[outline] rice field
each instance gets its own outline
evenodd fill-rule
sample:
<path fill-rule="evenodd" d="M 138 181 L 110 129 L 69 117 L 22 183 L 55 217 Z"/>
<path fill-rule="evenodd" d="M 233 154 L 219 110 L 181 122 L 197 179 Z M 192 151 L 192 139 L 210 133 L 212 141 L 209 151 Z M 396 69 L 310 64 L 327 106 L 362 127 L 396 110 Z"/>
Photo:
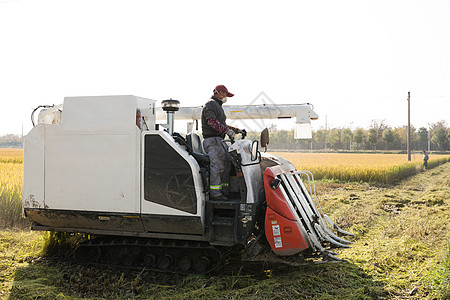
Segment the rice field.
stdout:
<path fill-rule="evenodd" d="M 11 148 L 0 148 L 0 163 L 22 163 L 23 161 L 23 149 Z"/>
<path fill-rule="evenodd" d="M 335 180 L 349 182 L 388 183 L 394 183 L 412 175 L 423 169 L 422 164 L 422 155 L 418 154 L 412 155 L 412 160 L 408 163 L 406 154 L 369 154 L 337 153 L 298 153 L 280 152 L 275 154 L 281 156 L 289 160 L 295 165 L 298 170 L 304 170 L 311 171 L 316 179 L 320 179 Z M 427 167 L 432 168 L 443 163 L 450 161 L 450 155 L 430 155 L 430 159 Z"/>

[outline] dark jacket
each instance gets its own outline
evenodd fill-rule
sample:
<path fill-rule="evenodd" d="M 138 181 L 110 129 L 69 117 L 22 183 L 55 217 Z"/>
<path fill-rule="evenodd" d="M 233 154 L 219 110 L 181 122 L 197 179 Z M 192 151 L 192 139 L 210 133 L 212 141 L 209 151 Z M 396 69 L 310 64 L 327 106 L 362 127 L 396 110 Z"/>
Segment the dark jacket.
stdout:
<path fill-rule="evenodd" d="M 208 125 L 207 120 L 211 118 L 215 118 L 222 124 L 226 127 L 226 116 L 224 111 L 222 107 L 222 103 L 219 99 L 214 96 L 212 96 L 210 101 L 205 104 L 202 110 L 201 123 L 202 121 L 202 132 L 204 138 L 212 137 L 216 137 L 220 136 L 220 137 L 224 138 L 225 134 L 220 133 L 210 126 Z"/>

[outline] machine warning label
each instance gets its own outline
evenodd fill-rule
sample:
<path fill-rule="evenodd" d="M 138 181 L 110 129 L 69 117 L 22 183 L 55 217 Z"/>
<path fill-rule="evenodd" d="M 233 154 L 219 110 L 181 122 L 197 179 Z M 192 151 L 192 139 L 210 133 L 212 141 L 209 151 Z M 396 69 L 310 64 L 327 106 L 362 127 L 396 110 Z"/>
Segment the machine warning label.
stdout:
<path fill-rule="evenodd" d="M 278 236 L 282 235 L 280 233 L 280 226 L 278 225 L 272 225 L 273 233 L 274 236 Z"/>
<path fill-rule="evenodd" d="M 274 240 L 275 248 L 281 248 L 282 246 L 282 242 L 281 237 L 274 237 Z"/>

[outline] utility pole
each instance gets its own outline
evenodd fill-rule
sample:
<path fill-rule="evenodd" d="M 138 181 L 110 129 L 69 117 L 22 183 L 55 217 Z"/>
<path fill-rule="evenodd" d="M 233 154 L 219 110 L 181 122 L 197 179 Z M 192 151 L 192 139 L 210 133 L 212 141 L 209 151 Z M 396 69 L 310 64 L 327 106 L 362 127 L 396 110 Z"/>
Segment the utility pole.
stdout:
<path fill-rule="evenodd" d="M 327 115 L 325 115 L 325 151 L 327 148 Z"/>
<path fill-rule="evenodd" d="M 408 92 L 408 100 L 407 98 L 408 104 L 408 119 L 407 136 L 407 151 L 408 161 L 411 161 L 411 134 L 410 117 L 410 92 Z"/>

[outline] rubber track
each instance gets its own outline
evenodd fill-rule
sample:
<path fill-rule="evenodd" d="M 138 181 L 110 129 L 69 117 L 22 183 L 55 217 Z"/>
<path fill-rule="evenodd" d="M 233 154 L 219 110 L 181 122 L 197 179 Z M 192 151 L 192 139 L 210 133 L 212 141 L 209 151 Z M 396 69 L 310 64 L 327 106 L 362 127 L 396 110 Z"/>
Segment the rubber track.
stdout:
<path fill-rule="evenodd" d="M 74 256 L 77 263 L 90 265 L 107 266 L 117 267 L 131 269 L 142 269 L 173 273 L 188 274 L 203 274 L 211 272 L 221 266 L 223 261 L 223 256 L 220 250 L 204 242 L 171 240 L 141 238 L 105 237 L 98 237 L 79 244 L 75 251 Z"/>

